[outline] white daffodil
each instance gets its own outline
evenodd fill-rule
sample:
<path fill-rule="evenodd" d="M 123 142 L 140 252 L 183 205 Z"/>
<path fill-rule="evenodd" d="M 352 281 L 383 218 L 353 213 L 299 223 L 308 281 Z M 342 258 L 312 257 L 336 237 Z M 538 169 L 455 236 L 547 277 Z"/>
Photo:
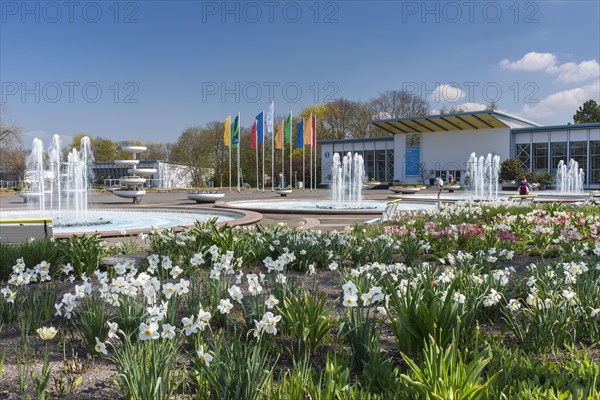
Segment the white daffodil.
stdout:
<path fill-rule="evenodd" d="M 279 305 L 279 300 L 276 298 L 272 294 L 266 299 L 265 303 L 268 309 L 273 309 L 278 303 Z"/>
<path fill-rule="evenodd" d="M 141 323 L 139 327 L 139 339 L 143 341 L 146 340 L 151 340 L 158 339 L 160 336 L 158 332 L 158 324 L 154 322 L 153 322 L 149 324 Z"/>
<path fill-rule="evenodd" d="M 221 299 L 219 304 L 217 307 L 221 314 L 229 314 L 233 306 L 230 300 L 228 299 Z"/>
<path fill-rule="evenodd" d="M 107 355 L 108 354 L 105 343 L 99 341 L 98 337 L 95 337 L 96 344 L 95 344 L 94 348 L 97 353 L 101 353 L 105 355 Z"/>
<path fill-rule="evenodd" d="M 193 314 L 190 318 L 184 317 L 182 321 L 184 332 L 185 335 L 188 336 L 192 334 L 197 332 L 198 327 L 194 320 Z"/>
<path fill-rule="evenodd" d="M 358 296 L 354 294 L 345 294 L 344 297 L 343 302 L 344 306 L 349 307 L 357 307 L 358 305 Z"/>
<path fill-rule="evenodd" d="M 210 353 L 212 352 L 204 352 L 204 347 L 202 344 L 197 352 L 198 357 L 202 363 L 203 361 L 206 367 L 210 367 L 210 363 L 212 362 L 213 358 L 213 357 Z"/>
<path fill-rule="evenodd" d="M 164 338 L 171 340 L 176 336 L 175 327 L 167 323 L 162 325 L 161 337 Z"/>

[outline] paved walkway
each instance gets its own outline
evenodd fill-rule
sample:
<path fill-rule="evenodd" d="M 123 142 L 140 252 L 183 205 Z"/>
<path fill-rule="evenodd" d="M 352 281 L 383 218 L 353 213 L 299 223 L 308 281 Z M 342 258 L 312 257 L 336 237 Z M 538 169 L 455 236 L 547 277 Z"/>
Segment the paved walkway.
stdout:
<path fill-rule="evenodd" d="M 269 213 L 263 212 L 259 224 L 266 225 L 280 223 L 285 223 L 289 226 L 295 226 L 307 228 L 325 230 L 342 229 L 357 223 L 360 224 L 376 218 L 378 216 L 354 214 L 350 215 L 291 213 Z M 146 193 L 140 205 L 134 205 L 131 200 L 119 198 L 107 192 L 93 193 L 90 197 L 90 207 L 95 208 L 109 207 L 110 208 L 122 207 L 141 208 L 171 207 L 178 208 L 196 208 L 209 209 L 214 208 L 214 204 L 210 203 L 204 204 L 199 204 L 187 199 L 186 192 L 156 192 Z M 284 198 L 267 189 L 264 193 L 255 189 L 238 192 L 234 189 L 230 192 L 226 188 L 223 202 L 250 200 L 262 200 L 266 202 L 283 199 L 290 200 L 312 200 L 316 201 L 329 199 L 330 193 L 328 189 L 319 189 L 315 191 L 294 189 L 293 193 Z M 3 209 L 26 209 L 28 205 L 19 196 L 12 195 L 0 195 L 0 214 Z M 366 200 L 388 201 L 398 197 L 386 189 L 371 189 L 363 191 L 363 195 Z M 433 194 L 437 192 L 433 188 L 422 191 L 426 194 Z"/>

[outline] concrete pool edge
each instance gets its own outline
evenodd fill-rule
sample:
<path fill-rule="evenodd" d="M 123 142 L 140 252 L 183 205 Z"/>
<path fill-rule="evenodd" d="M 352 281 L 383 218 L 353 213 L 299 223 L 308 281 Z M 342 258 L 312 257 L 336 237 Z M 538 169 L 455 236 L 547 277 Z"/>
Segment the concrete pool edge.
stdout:
<path fill-rule="evenodd" d="M 231 227 L 255 224 L 260 221 L 263 217 L 261 213 L 243 209 L 227 210 L 216 210 L 209 208 L 194 208 L 170 206 L 149 207 L 127 209 L 119 207 L 102 207 L 92 208 L 91 210 L 123 211 L 144 213 L 145 211 L 152 212 L 167 212 L 193 214 L 218 214 L 217 217 L 222 216 L 235 218 L 229 221 L 217 222 L 217 226 L 222 226 L 226 225 Z M 144 227 L 137 229 L 127 229 L 124 235 L 121 230 L 112 230 L 93 232 L 54 233 L 52 238 L 59 239 L 65 239 L 74 236 L 82 236 L 92 234 L 100 235 L 103 238 L 126 237 L 143 233 L 150 233 L 153 227 Z M 177 225 L 169 227 L 165 227 L 160 229 L 171 229 L 175 232 L 180 232 L 194 227 L 193 223 L 192 225 Z M 23 209 L 15 209 L 5 208 L 0 211 L 23 211 Z"/>

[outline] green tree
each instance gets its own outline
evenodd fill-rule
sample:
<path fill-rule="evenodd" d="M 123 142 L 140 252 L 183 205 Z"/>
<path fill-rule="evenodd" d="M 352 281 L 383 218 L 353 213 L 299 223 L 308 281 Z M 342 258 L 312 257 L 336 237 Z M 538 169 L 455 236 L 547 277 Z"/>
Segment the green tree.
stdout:
<path fill-rule="evenodd" d="M 93 151 L 95 160 L 102 162 L 111 161 L 115 160 L 118 154 L 118 148 L 116 143 L 109 139 L 96 138 L 94 142 L 95 144 L 95 148 L 91 150 Z"/>
<path fill-rule="evenodd" d="M 521 163 L 518 159 L 514 158 L 510 158 L 502 162 L 499 177 L 505 180 L 515 180 L 520 179 L 523 175 L 523 168 Z"/>
<path fill-rule="evenodd" d="M 587 100 L 582 106 L 581 105 L 574 115 L 573 118 L 575 124 L 580 124 L 593 123 L 600 122 L 600 105 L 596 103 L 597 102 L 591 99 Z"/>

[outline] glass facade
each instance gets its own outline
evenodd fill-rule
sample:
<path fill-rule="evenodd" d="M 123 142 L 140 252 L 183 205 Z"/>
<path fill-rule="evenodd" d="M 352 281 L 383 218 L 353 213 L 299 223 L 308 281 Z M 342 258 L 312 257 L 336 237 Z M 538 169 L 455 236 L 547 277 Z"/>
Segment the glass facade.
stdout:
<path fill-rule="evenodd" d="M 363 155 L 366 179 L 371 180 L 377 180 L 383 182 L 393 182 L 394 164 L 393 162 L 394 158 L 394 149 L 382 149 L 380 150 L 353 150 L 352 153 L 357 153 Z M 337 150 L 333 149 L 336 153 Z"/>
<path fill-rule="evenodd" d="M 516 144 L 516 152 L 515 150 L 516 157 L 521 163 L 523 169 L 527 170 L 531 169 L 531 143 L 525 143 L 523 144 Z"/>
<path fill-rule="evenodd" d="M 541 172 L 548 171 L 548 143 L 533 143 L 533 170 L 537 172 Z"/>
<path fill-rule="evenodd" d="M 552 142 L 551 145 L 551 152 L 550 173 L 555 174 L 559 163 L 561 160 L 566 161 L 568 156 L 567 155 L 567 142 Z"/>
<path fill-rule="evenodd" d="M 580 168 L 581 168 L 586 172 L 586 176 L 584 178 L 584 183 L 588 183 L 587 170 L 587 141 L 573 141 L 569 143 L 569 159 L 573 159 L 574 161 L 578 162 Z M 566 158 L 564 162 L 567 162 Z"/>
<path fill-rule="evenodd" d="M 590 176 L 587 183 L 594 184 L 600 184 L 600 141 L 590 141 Z"/>
<path fill-rule="evenodd" d="M 571 126 L 557 127 L 548 131 L 537 128 L 527 129 L 521 128 L 513 129 L 513 140 L 527 143 L 515 143 L 511 156 L 519 160 L 525 171 L 546 172 L 555 175 L 560 161 L 567 163 L 572 159 L 577 162 L 584 173 L 584 189 L 597 189 L 600 185 L 600 143 L 598 127 L 580 127 L 575 125 Z"/>

